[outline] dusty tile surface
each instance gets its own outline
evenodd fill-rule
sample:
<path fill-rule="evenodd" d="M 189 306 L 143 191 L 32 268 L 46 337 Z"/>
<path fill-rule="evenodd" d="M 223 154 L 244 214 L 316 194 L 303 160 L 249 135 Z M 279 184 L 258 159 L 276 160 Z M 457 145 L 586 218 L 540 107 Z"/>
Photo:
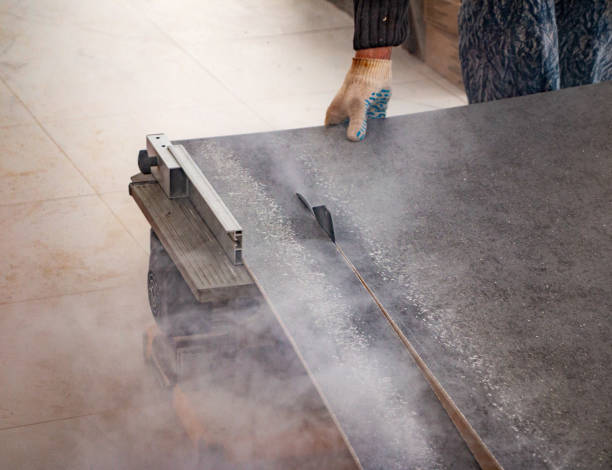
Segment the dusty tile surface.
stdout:
<path fill-rule="evenodd" d="M 163 396 L 156 381 L 143 361 L 142 332 L 152 322 L 146 298 L 146 270 L 141 276 L 124 287 L 62 297 L 0 305 L 0 376 L 3 384 L 0 388 L 0 429 L 77 416 L 99 413 L 120 408 L 138 406 L 159 401 Z"/>
<path fill-rule="evenodd" d="M 71 419 L 51 422 L 37 425 L 0 430 L 0 468 L 11 469 L 30 470 L 49 469 L 53 470 L 68 469 L 90 469 L 115 468 L 116 460 L 111 457 L 112 446 L 104 434 L 96 425 L 96 417 L 82 417 Z"/>
<path fill-rule="evenodd" d="M 100 414 L 97 423 L 99 427 L 113 446 L 113 454 L 120 458 L 121 468 L 130 469 L 179 469 L 186 470 L 204 468 L 198 461 L 198 456 L 196 448 L 183 429 L 168 397 L 166 402 L 148 406 L 113 411 Z"/>
<path fill-rule="evenodd" d="M 99 415 L 80 417 L 3 430 L 0 430 L 0 468 L 31 470 L 47 469 L 54 470 L 77 470 L 88 469 L 97 470 L 180 469 L 185 470 L 198 468 L 195 450 L 179 425 L 170 403 L 146 407 L 126 409 L 103 413 Z"/>

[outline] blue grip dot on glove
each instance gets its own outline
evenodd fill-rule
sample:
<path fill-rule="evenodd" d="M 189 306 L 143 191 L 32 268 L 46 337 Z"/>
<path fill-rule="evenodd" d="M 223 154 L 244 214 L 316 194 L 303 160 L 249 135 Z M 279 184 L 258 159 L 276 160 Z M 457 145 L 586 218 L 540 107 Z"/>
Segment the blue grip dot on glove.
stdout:
<path fill-rule="evenodd" d="M 378 92 L 371 92 L 370 97 L 365 100 L 366 110 L 366 115 L 359 130 L 357 131 L 356 135 L 359 140 L 364 140 L 366 133 L 368 119 L 380 119 L 386 117 L 387 106 L 390 98 L 390 89 L 382 89 Z"/>

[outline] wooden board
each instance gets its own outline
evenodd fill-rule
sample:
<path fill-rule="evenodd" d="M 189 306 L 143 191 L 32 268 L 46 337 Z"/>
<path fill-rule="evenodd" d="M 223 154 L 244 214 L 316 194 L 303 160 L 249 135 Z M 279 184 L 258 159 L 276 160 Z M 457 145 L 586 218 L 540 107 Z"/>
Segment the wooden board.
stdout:
<path fill-rule="evenodd" d="M 456 37 L 458 36 L 458 15 L 461 2 L 458 0 L 426 0 L 425 5 L 425 21 L 430 24 L 435 26 L 439 29 L 448 33 Z"/>
<path fill-rule="evenodd" d="M 240 296 L 251 296 L 257 294 L 257 290 L 244 266 L 234 265 L 225 254 L 212 233 L 196 211 L 191 202 L 187 198 L 168 199 L 161 188 L 154 180 L 137 176 L 129 186 L 130 194 L 135 200 L 189 286 L 197 300 L 201 302 L 234 298 Z"/>
<path fill-rule="evenodd" d="M 438 28 L 434 25 L 426 23 L 426 57 L 425 61 L 428 65 L 447 79 L 458 86 L 463 87 L 461 68 L 459 60 L 458 43 L 458 37 L 448 33 Z"/>

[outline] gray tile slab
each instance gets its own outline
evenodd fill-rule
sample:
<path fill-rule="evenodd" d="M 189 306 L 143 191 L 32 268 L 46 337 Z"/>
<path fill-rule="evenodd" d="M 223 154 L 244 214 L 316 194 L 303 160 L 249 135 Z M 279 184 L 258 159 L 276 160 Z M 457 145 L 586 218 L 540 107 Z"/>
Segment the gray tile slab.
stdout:
<path fill-rule="evenodd" d="M 361 455 L 373 467 L 420 455 L 429 460 L 449 432 L 442 423 L 437 431 L 420 414 L 438 413 L 428 390 L 415 394 L 416 375 L 393 334 L 339 260 L 332 246 L 317 232 L 292 195 L 302 190 L 313 204 L 326 204 L 334 215 L 337 240 L 485 442 L 506 468 L 608 468 L 612 462 L 612 374 L 611 370 L 612 252 L 612 83 L 483 104 L 392 118 L 370 124 L 366 141 L 356 145 L 345 140 L 342 126 L 189 141 L 185 144 L 245 228 L 245 258 L 272 300 Z M 423 432 L 416 450 L 412 452 L 410 437 Z M 413 424 L 406 424 L 411 411 L 418 414 Z M 447 457 L 440 455 L 438 462 L 444 467 Z"/>
<path fill-rule="evenodd" d="M 215 139 L 183 142 L 241 224 L 246 234 L 247 263 L 293 341 L 364 467 L 385 469 L 414 468 L 477 468 L 475 461 L 400 340 L 390 327 L 376 305 L 311 216 L 296 198 L 294 184 L 273 178 L 272 160 L 267 160 L 257 140 L 265 147 L 267 136 L 220 140 Z M 265 158 L 248 158 L 253 153 Z"/>

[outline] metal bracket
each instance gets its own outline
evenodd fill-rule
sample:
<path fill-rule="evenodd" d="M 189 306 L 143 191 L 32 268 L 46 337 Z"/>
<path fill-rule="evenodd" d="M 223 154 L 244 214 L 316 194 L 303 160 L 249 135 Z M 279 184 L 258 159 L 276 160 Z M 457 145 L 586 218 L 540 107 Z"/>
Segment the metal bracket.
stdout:
<path fill-rule="evenodd" d="M 167 137 L 163 134 L 153 134 L 146 137 L 146 147 L 149 158 L 155 158 L 155 164 L 150 167 L 151 172 L 162 188 L 168 198 L 172 198 L 187 197 L 189 190 L 187 178 L 181 167 L 170 152 L 171 143 Z"/>
<path fill-rule="evenodd" d="M 151 173 L 159 183 L 168 198 L 189 198 L 196 210 L 213 234 L 234 265 L 242 264 L 242 228 L 229 210 L 213 187 L 182 145 L 173 145 L 165 134 L 151 134 L 146 137 L 147 154 L 153 163 L 150 167 Z"/>

